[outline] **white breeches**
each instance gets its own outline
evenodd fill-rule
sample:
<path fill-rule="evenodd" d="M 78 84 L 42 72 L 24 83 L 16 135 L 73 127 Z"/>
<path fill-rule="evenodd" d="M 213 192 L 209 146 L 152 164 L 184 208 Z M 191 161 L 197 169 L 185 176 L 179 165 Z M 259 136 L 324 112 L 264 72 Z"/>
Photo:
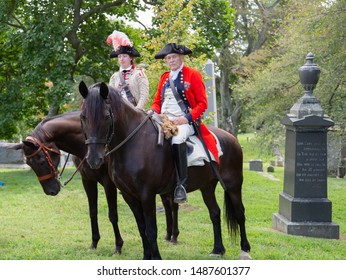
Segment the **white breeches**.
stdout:
<path fill-rule="evenodd" d="M 180 144 L 186 142 L 186 141 L 188 137 L 194 135 L 195 132 L 193 126 L 188 124 L 178 125 L 178 133 L 177 135 L 172 137 L 172 144 Z"/>

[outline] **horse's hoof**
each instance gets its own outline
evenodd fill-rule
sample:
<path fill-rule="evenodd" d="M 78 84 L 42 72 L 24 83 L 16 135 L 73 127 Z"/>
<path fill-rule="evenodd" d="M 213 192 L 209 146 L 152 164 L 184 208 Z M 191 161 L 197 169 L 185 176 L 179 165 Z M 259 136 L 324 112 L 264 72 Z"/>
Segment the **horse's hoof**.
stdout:
<path fill-rule="evenodd" d="M 224 255 L 226 251 L 224 247 L 223 246 L 220 248 L 213 248 L 213 249 L 209 255 L 209 256 L 214 257 L 220 257 Z"/>
<path fill-rule="evenodd" d="M 212 253 L 210 253 L 209 256 L 212 257 L 221 258 L 222 254 Z"/>
<path fill-rule="evenodd" d="M 168 234 L 164 239 L 164 241 L 169 242 L 171 242 L 171 238 Z"/>
<path fill-rule="evenodd" d="M 89 250 L 96 250 L 97 247 L 93 244 L 91 244 L 89 248 Z"/>
<path fill-rule="evenodd" d="M 177 237 L 173 237 L 171 238 L 171 242 L 173 245 L 177 245 L 178 244 Z"/>
<path fill-rule="evenodd" d="M 242 251 L 241 252 L 239 256 L 239 260 L 250 260 L 252 259 L 248 252 Z"/>
<path fill-rule="evenodd" d="M 122 248 L 116 248 L 112 255 L 113 256 L 117 255 L 121 255 L 122 251 Z"/>

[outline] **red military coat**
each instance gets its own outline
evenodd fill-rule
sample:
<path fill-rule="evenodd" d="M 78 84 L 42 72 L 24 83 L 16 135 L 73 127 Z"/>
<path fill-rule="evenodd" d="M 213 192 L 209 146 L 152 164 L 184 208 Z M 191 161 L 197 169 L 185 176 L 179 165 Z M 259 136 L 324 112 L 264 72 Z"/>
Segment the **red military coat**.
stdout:
<path fill-rule="evenodd" d="M 178 77 L 178 83 L 181 83 L 181 85 L 177 85 L 177 89 L 189 112 L 185 116 L 188 120 L 190 124 L 197 121 L 201 117 L 208 107 L 208 103 L 206 93 L 205 85 L 201 74 L 195 69 L 185 66 L 183 66 L 182 70 Z M 218 151 L 216 145 L 216 140 L 205 125 L 205 124 L 201 122 L 200 127 L 200 131 L 202 135 L 207 147 L 214 156 L 217 162 L 219 163 Z M 151 109 L 153 109 L 156 113 L 160 114 L 161 110 L 163 91 L 165 85 L 169 77 L 169 72 L 165 72 L 161 77 L 159 82 L 157 91 L 153 101 Z"/>

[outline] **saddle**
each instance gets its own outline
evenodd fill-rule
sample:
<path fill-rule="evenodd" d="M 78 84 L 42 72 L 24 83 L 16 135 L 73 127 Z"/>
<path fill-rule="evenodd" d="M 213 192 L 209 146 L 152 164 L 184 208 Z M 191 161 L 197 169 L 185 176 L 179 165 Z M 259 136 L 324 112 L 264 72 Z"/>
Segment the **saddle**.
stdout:
<path fill-rule="evenodd" d="M 187 150 L 188 166 L 203 166 L 205 161 L 209 162 L 209 159 L 203 147 L 203 144 L 197 136 L 193 135 L 188 138 L 186 142 L 187 146 Z M 154 114 L 151 118 L 152 122 L 157 130 L 158 132 L 158 138 L 157 145 L 162 146 L 163 144 L 164 138 L 167 140 L 171 138 L 172 136 L 176 135 L 178 131 L 178 127 L 171 122 L 168 117 L 162 114 Z M 215 134 L 212 133 L 216 140 L 217 144 L 218 153 L 219 157 L 223 155 L 223 153 L 218 139 Z M 215 161 L 214 157 L 210 152 L 211 160 Z"/>
<path fill-rule="evenodd" d="M 152 115 L 151 119 L 154 125 L 158 132 L 158 139 L 157 144 L 160 146 L 164 145 L 163 144 L 163 137 L 167 140 L 171 138 L 173 136 L 177 135 L 178 131 L 178 128 L 166 115 L 162 114 L 156 114 L 156 113 Z"/>

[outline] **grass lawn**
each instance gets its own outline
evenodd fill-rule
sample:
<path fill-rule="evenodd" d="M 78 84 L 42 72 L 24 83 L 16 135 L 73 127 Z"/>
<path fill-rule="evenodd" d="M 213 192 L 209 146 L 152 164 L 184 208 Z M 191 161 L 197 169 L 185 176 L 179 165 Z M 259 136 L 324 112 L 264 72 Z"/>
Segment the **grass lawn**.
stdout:
<path fill-rule="evenodd" d="M 5 186 L 0 187 L 0 260 L 140 260 L 142 256 L 142 245 L 132 213 L 119 194 L 118 201 L 119 225 L 124 241 L 123 254 L 112 256 L 114 241 L 111 224 L 108 220 L 108 211 L 103 188 L 99 187 L 99 222 L 101 237 L 97 250 L 89 250 L 91 236 L 87 200 L 78 174 L 55 198 L 45 195 L 32 170 L 0 169 L 0 181 L 5 182 Z M 278 212 L 279 195 L 283 188 L 283 167 L 276 167 L 270 178 L 264 174 L 248 170 L 248 160 L 255 156 L 250 141 L 243 141 L 247 136 L 243 134 L 240 138 L 244 151 L 244 172 L 243 199 L 246 210 L 248 239 L 252 247 L 251 256 L 254 260 L 346 260 L 346 180 L 328 177 L 328 198 L 333 202 L 333 216 L 332 221 L 340 226 L 340 239 L 335 240 L 287 235 L 272 229 L 272 214 Z M 165 217 L 162 211 L 157 211 L 158 227 L 158 241 L 161 254 L 164 260 L 204 260 L 215 259 L 207 255 L 212 249 L 213 236 L 212 228 L 207 209 L 203 202 L 200 191 L 188 194 L 189 202 L 181 206 L 179 212 L 179 224 L 180 228 L 179 243 L 175 246 L 163 240 L 165 233 Z M 229 238 L 223 223 L 223 239 L 226 250 L 223 260 L 234 260 L 238 258 L 240 248 L 239 238 L 235 241 Z M 223 209 L 223 191 L 220 185 L 217 190 L 220 208 Z M 63 182 L 75 169 L 68 168 L 62 180 Z M 157 203 L 159 208 L 161 202 L 158 196 Z M 264 170 L 268 167 L 264 163 Z"/>

